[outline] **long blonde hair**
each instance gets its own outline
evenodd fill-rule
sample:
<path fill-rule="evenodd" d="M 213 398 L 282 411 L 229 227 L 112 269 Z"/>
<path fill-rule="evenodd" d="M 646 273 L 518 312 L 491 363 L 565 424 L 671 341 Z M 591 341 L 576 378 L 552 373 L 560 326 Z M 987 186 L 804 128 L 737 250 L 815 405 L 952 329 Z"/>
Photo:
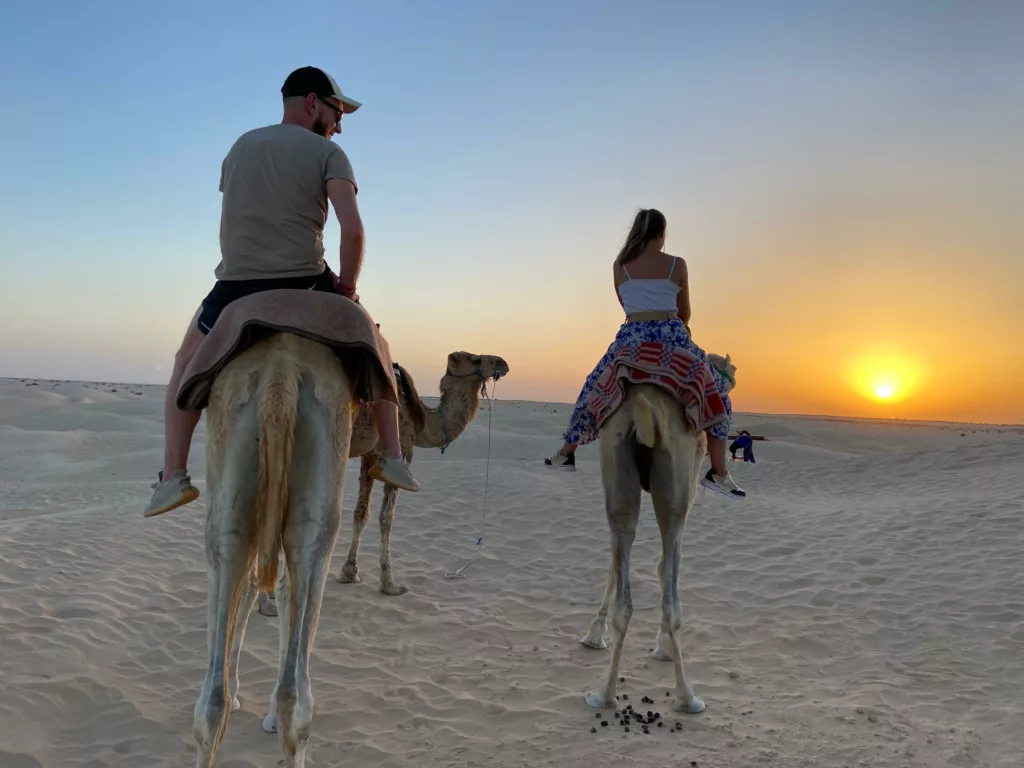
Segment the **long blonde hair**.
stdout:
<path fill-rule="evenodd" d="M 616 259 L 616 263 L 623 265 L 635 260 L 643 251 L 649 243 L 664 234 L 667 224 L 665 217 L 659 210 L 653 209 L 642 209 L 637 213 L 629 233 Z"/>

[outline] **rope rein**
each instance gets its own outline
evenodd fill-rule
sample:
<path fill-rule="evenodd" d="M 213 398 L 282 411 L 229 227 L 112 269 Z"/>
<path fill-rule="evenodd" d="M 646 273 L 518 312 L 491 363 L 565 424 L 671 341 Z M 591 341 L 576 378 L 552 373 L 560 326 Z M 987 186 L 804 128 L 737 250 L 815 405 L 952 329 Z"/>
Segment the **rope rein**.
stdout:
<path fill-rule="evenodd" d="M 475 560 L 481 551 L 485 532 L 489 483 L 489 470 L 491 454 L 492 421 L 493 411 L 493 402 L 499 376 L 495 376 L 494 384 L 492 388 L 492 393 L 488 395 L 486 381 L 481 372 L 477 372 L 469 375 L 480 375 L 483 380 L 482 387 L 482 394 L 487 401 L 488 407 L 487 449 L 483 501 L 479 532 L 473 554 L 458 570 L 444 573 L 445 579 L 454 579 L 465 578 L 465 571 Z M 442 423 L 444 424 L 446 444 L 441 450 L 442 455 L 450 442 L 447 427 L 445 423 L 442 410 Z"/>

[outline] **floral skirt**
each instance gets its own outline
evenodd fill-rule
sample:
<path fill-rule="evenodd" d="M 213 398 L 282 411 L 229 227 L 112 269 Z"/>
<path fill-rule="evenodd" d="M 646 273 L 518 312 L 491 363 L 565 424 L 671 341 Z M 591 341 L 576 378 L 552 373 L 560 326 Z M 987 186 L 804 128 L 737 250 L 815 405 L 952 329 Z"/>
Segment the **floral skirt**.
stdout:
<path fill-rule="evenodd" d="M 608 350 L 586 380 L 577 399 L 564 440 L 569 444 L 580 445 L 595 441 L 600 424 L 620 405 L 625 392 L 625 383 L 649 383 L 661 386 L 677 397 L 684 409 L 687 420 L 695 430 L 708 430 L 713 438 L 728 439 L 732 411 L 726 384 L 720 373 L 708 363 L 706 353 L 694 343 L 684 323 L 680 319 L 624 322 Z"/>

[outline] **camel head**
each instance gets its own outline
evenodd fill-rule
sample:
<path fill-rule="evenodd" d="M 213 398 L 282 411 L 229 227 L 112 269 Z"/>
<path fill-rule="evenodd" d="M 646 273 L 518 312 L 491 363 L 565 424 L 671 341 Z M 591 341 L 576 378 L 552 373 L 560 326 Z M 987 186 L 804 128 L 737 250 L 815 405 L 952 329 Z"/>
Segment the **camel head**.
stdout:
<path fill-rule="evenodd" d="M 497 380 L 509 373 L 509 366 L 502 358 L 490 355 L 480 355 L 459 351 L 449 354 L 447 362 L 446 375 L 458 378 L 480 377 L 481 382 L 491 379 Z"/>
<path fill-rule="evenodd" d="M 712 353 L 708 353 L 707 358 L 708 362 L 713 368 L 719 372 L 726 383 L 726 393 L 734 388 L 736 367 L 731 361 L 731 356 L 727 354 L 725 357 Z"/>

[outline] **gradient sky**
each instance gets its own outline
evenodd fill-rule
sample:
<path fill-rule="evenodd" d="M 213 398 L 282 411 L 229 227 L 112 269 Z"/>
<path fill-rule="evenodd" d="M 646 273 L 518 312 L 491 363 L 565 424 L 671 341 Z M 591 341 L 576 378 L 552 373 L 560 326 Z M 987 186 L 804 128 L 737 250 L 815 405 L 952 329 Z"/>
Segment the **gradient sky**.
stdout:
<path fill-rule="evenodd" d="M 1024 2 L 514 2 L 150 3 L 100 2 L 4 3 L 0 15 L 0 328 L 0 375 L 164 383 L 178 342 L 218 263 L 220 161 L 239 133 L 280 120 L 280 82 L 297 65 L 320 65 L 365 107 L 346 119 L 339 141 L 354 163 L 368 239 L 360 296 L 425 395 L 435 392 L 447 352 L 459 349 L 503 355 L 513 368 L 498 397 L 571 401 L 622 320 L 611 286 L 610 264 L 638 207 L 657 206 L 669 219 L 668 250 L 688 260 L 696 341 L 707 350 L 731 354 L 738 367 L 737 410 L 1024 423 Z M 881 405 L 860 392 L 873 365 L 899 369 L 901 396 Z M 325 237 L 330 265 L 337 269 L 339 232 L 332 215 Z"/>

